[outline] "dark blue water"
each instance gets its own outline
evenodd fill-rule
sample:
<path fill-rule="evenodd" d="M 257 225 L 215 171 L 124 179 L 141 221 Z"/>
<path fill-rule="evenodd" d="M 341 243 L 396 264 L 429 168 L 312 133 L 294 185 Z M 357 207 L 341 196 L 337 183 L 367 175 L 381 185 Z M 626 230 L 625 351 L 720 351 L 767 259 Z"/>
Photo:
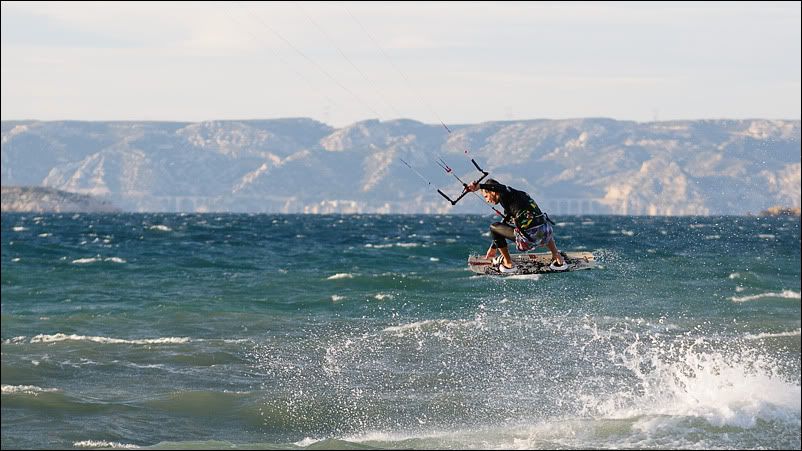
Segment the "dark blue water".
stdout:
<path fill-rule="evenodd" d="M 712 217 L 560 217 L 554 231 L 562 251 L 593 251 L 601 267 L 589 271 L 504 278 L 474 276 L 467 270 L 466 257 L 487 250 L 489 216 L 351 216 L 121 214 L 117 215 L 2 214 L 2 448 L 101 448 L 105 447 L 182 448 L 545 448 L 800 448 L 800 222 L 798 218 Z"/>

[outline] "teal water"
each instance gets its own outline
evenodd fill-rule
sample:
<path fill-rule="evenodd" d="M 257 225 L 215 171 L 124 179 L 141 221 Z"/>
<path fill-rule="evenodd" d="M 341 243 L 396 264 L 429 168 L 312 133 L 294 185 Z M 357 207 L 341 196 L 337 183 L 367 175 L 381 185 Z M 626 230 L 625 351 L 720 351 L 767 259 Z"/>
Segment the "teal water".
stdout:
<path fill-rule="evenodd" d="M 601 266 L 591 271 L 504 278 L 474 276 L 466 268 L 467 255 L 486 251 L 490 216 L 346 216 L 125 214 L 2 214 L 2 448 L 431 448 L 443 449 L 620 448 L 739 448 L 800 449 L 800 222 L 798 218 L 715 217 L 660 218 L 595 216 L 555 218 L 558 246 L 565 251 L 593 251 Z"/>

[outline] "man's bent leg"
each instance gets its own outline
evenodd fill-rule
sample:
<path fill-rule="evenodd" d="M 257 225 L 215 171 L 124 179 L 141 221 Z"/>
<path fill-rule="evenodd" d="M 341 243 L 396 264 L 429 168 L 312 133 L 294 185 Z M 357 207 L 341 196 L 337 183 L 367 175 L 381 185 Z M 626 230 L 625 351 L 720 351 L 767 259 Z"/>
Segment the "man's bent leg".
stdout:
<path fill-rule="evenodd" d="M 508 247 L 501 247 L 503 248 L 499 248 L 504 260 L 504 265 L 510 269 L 513 265 L 510 254 L 508 250 Z"/>
<path fill-rule="evenodd" d="M 494 241 L 493 247 L 487 251 L 489 255 L 493 249 L 493 257 L 495 254 L 494 248 L 498 249 L 501 253 L 503 257 L 505 266 L 512 267 L 513 265 L 507 246 L 507 240 L 515 240 L 514 228 L 508 224 L 501 222 L 495 222 L 490 227 L 491 236 Z"/>

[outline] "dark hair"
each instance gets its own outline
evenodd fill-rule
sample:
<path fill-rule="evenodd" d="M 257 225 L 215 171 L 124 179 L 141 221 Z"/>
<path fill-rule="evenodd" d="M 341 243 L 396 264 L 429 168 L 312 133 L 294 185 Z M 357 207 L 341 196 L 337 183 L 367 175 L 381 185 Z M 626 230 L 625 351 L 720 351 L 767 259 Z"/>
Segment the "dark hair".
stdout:
<path fill-rule="evenodd" d="M 497 180 L 490 178 L 483 183 L 489 185 L 491 184 L 500 185 L 500 184 Z"/>

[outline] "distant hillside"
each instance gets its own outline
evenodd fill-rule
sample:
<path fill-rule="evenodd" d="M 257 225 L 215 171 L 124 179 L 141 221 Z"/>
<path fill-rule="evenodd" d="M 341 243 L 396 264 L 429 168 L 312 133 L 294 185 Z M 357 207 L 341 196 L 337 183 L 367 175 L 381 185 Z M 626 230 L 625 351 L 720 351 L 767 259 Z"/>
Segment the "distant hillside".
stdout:
<path fill-rule="evenodd" d="M 308 118 L 266 120 L 189 122 L 78 122 L 2 121 L 2 185 L 43 186 L 71 192 L 101 196 L 128 211 L 209 211 L 311 213 L 489 213 L 489 208 L 474 196 L 468 196 L 454 208 L 436 193 L 435 187 L 457 196 L 462 186 L 435 163 L 442 157 L 464 181 L 479 176 L 469 161 L 474 157 L 494 178 L 530 193 L 548 213 L 556 214 L 714 215 L 755 213 L 776 205 L 789 208 L 800 207 L 800 120 L 699 120 L 640 123 L 599 118 L 564 120 L 531 120 L 452 125 L 450 134 L 441 126 L 408 120 L 364 121 L 336 129 Z M 400 161 L 405 160 L 436 186 L 430 186 Z"/>
<path fill-rule="evenodd" d="M 110 203 L 92 196 L 67 192 L 50 188 L 38 187 L 12 187 L 2 186 L 2 212 L 117 212 L 121 211 Z"/>
<path fill-rule="evenodd" d="M 802 210 L 798 207 L 790 208 L 786 208 L 779 206 L 775 206 L 765 210 L 760 213 L 760 216 L 793 216 L 800 217 L 802 214 Z"/>

